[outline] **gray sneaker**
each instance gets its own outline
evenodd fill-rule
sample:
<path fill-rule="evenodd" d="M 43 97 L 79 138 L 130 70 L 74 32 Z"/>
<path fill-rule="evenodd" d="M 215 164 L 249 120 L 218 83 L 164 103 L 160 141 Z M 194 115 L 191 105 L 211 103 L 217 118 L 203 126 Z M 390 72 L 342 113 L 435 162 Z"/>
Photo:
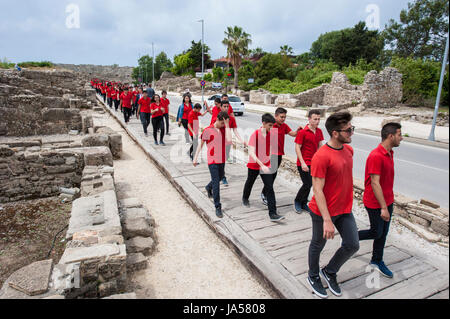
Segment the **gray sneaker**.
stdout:
<path fill-rule="evenodd" d="M 277 214 L 272 214 L 274 215 L 270 215 L 270 220 L 273 222 L 277 222 L 282 220 L 286 218 L 283 216 L 281 216 Z"/>

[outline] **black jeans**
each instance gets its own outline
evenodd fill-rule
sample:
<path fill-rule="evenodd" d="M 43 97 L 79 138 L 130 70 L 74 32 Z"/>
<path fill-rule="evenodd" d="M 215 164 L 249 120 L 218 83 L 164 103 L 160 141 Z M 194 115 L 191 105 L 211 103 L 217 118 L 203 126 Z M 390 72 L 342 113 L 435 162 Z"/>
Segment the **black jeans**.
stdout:
<path fill-rule="evenodd" d="M 111 108 L 112 108 L 112 99 L 113 98 L 109 97 L 107 99 L 108 106 Z"/>
<path fill-rule="evenodd" d="M 278 169 L 281 165 L 281 164 L 283 157 L 282 155 L 271 155 L 271 172 L 273 176 L 273 183 L 275 183 L 275 180 L 277 176 L 278 170 Z M 267 199 L 267 190 L 265 185 L 262 192 Z"/>
<path fill-rule="evenodd" d="M 101 93 L 103 94 L 102 95 L 104 103 L 106 103 L 106 94 Z"/>
<path fill-rule="evenodd" d="M 224 176 L 224 172 L 225 164 L 210 164 L 208 166 L 210 173 L 211 177 L 211 181 L 206 187 L 206 189 L 211 190 L 213 194 L 214 202 L 216 208 L 221 208 L 220 197 L 220 182 Z"/>
<path fill-rule="evenodd" d="M 189 143 L 190 141 L 190 136 L 188 130 L 188 120 L 186 119 L 182 119 L 181 122 L 185 130 L 185 137 L 186 143 Z"/>
<path fill-rule="evenodd" d="M 123 108 L 124 112 L 124 119 L 126 123 L 128 123 L 132 112 L 132 109 L 130 108 L 125 107 Z"/>
<path fill-rule="evenodd" d="M 167 113 L 168 114 L 164 114 L 164 119 L 166 127 L 166 133 L 169 134 L 169 114 Z"/>
<path fill-rule="evenodd" d="M 312 186 L 311 166 L 308 166 L 309 170 L 308 172 L 303 171 L 302 167 L 297 166 L 303 185 L 302 186 L 299 190 L 295 199 L 295 201 L 301 204 L 302 205 L 307 205 L 310 192 L 311 189 L 313 185 Z"/>
<path fill-rule="evenodd" d="M 164 137 L 164 133 L 163 116 L 157 116 L 159 117 L 152 118 L 153 136 L 156 143 L 157 141 L 157 137 L 158 129 L 162 130 L 161 131 L 160 136 L 160 142 L 163 142 Z"/>
<path fill-rule="evenodd" d="M 150 123 L 151 114 L 149 113 L 142 113 L 141 111 L 140 115 L 140 119 L 143 126 L 144 132 L 146 135 L 147 133 L 147 129 Z"/>
<path fill-rule="evenodd" d="M 343 264 L 351 258 L 359 249 L 359 243 L 357 226 L 353 214 L 351 213 L 332 217 L 332 221 L 335 227 L 338 231 L 342 240 L 341 247 L 336 252 L 325 268 L 328 273 L 335 274 L 339 271 Z M 312 239 L 309 248 L 308 256 L 309 268 L 309 273 L 310 277 L 315 277 L 319 276 L 320 264 L 319 265 L 320 255 L 327 241 L 327 240 L 323 238 L 323 218 L 320 216 L 313 213 L 310 213 L 312 220 Z"/>
<path fill-rule="evenodd" d="M 273 174 L 260 174 L 259 170 L 248 169 L 248 176 L 244 187 L 243 194 L 243 199 L 248 200 L 251 194 L 252 188 L 258 176 L 260 175 L 262 180 L 264 184 L 264 187 L 266 191 L 266 196 L 268 204 L 269 214 L 271 216 L 277 214 L 276 205 L 276 199 L 273 187 L 274 179 Z"/>
<path fill-rule="evenodd" d="M 120 101 L 118 100 L 113 100 L 115 109 L 117 111 L 119 107 Z"/>
<path fill-rule="evenodd" d="M 366 207 L 369 216 L 370 224 L 370 230 L 362 230 L 358 232 L 359 236 L 359 240 L 374 240 L 373 247 L 372 257 L 371 262 L 378 262 L 383 261 L 383 254 L 387 236 L 389 231 L 390 223 L 390 218 L 389 222 L 384 221 L 381 217 L 381 209 L 371 209 Z M 390 216 L 392 219 L 393 209 L 393 204 L 388 206 L 388 209 Z"/>

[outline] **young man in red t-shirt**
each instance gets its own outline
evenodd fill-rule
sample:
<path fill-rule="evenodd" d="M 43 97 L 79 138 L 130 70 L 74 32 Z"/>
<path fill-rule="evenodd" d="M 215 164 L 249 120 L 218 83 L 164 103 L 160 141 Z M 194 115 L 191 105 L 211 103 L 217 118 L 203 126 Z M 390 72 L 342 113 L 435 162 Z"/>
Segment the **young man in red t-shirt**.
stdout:
<path fill-rule="evenodd" d="M 314 155 L 323 144 L 324 137 L 322 131 L 318 126 L 320 122 L 320 110 L 311 110 L 308 114 L 308 124 L 304 129 L 299 131 L 295 140 L 295 146 L 297 157 L 297 166 L 302 182 L 302 187 L 300 188 L 294 201 L 295 212 L 300 213 L 303 211 L 311 212 L 308 206 L 308 199 L 312 185 L 311 166 L 311 161 Z"/>
<path fill-rule="evenodd" d="M 111 85 L 112 84 L 108 84 L 107 89 L 106 87 L 107 101 L 108 105 L 112 110 L 112 91 L 113 89 Z"/>
<path fill-rule="evenodd" d="M 198 164 L 197 160 L 205 141 L 207 144 L 207 153 L 208 165 L 211 177 L 211 181 L 205 188 L 210 198 L 213 197 L 216 210 L 216 216 L 222 219 L 223 215 L 222 206 L 220 200 L 220 181 L 224 175 L 225 155 L 225 143 L 231 141 L 231 134 L 229 126 L 229 114 L 222 112 L 218 115 L 215 123 L 204 130 L 201 136 L 202 141 L 200 146 L 197 150 L 193 162 L 195 168 Z"/>
<path fill-rule="evenodd" d="M 155 145 L 160 145 L 165 146 L 164 140 L 164 133 L 165 133 L 163 120 L 164 108 L 159 95 L 155 94 L 154 94 L 152 98 L 152 103 L 150 107 L 151 111 L 151 118 L 153 130 L 154 141 Z M 158 144 L 157 135 L 158 131 L 160 131 L 160 141 Z"/>
<path fill-rule="evenodd" d="M 166 134 L 170 136 L 169 129 L 169 108 L 170 102 L 168 98 L 167 97 L 167 91 L 163 90 L 162 93 L 161 103 L 163 104 L 164 110 L 164 117 L 166 128 Z"/>
<path fill-rule="evenodd" d="M 340 112 L 331 115 L 327 120 L 325 126 L 330 136 L 330 140 L 316 152 L 312 159 L 311 166 L 311 173 L 313 180 L 314 195 L 309 205 L 312 222 L 312 238 L 309 248 L 308 256 L 309 262 L 309 271 L 307 280 L 316 295 L 322 298 L 327 298 L 327 293 L 322 284 L 320 276 L 324 278 L 331 292 L 337 296 L 341 296 L 342 292 L 337 282 L 337 273 L 346 261 L 359 250 L 359 242 L 357 226 L 352 212 L 353 198 L 353 178 L 352 174 L 353 164 L 353 149 L 350 145 L 355 127 L 351 126 L 352 115 L 347 112 Z M 327 241 L 334 238 L 335 232 L 335 226 L 338 230 L 343 243 L 323 270 L 319 266 L 320 255 Z"/>
<path fill-rule="evenodd" d="M 287 115 L 287 110 L 283 108 L 277 108 L 275 112 L 275 119 L 276 121 L 270 133 L 277 136 L 277 145 L 272 145 L 271 164 L 271 170 L 273 174 L 274 180 L 274 184 L 278 173 L 278 169 L 281 165 L 282 159 L 285 154 L 284 150 L 285 140 L 285 136 L 288 135 L 292 137 L 296 137 L 298 131 L 302 129 L 300 126 L 295 132 L 285 123 Z M 261 198 L 264 205 L 267 205 L 266 188 L 263 188 L 261 195 Z"/>
<path fill-rule="evenodd" d="M 381 132 L 382 140 L 381 144 L 369 154 L 366 162 L 365 173 L 365 189 L 363 197 L 363 202 L 369 216 L 370 224 L 370 229 L 359 231 L 359 240 L 374 240 L 372 256 L 370 264 L 388 278 L 394 277 L 392 271 L 388 269 L 383 260 L 383 253 L 393 211 L 394 195 L 393 189 L 394 181 L 394 161 L 393 157 L 394 153 L 392 149 L 400 146 L 402 139 L 401 125 L 398 123 L 389 123 L 384 125 Z"/>
<path fill-rule="evenodd" d="M 145 90 L 142 97 L 138 102 L 138 106 L 139 104 L 138 111 L 136 117 L 138 118 L 140 117 L 141 122 L 143 126 L 145 136 L 149 136 L 148 135 L 147 129 L 150 123 L 151 114 L 151 110 L 150 106 L 151 104 L 151 100 L 148 96 L 146 92 Z"/>
<path fill-rule="evenodd" d="M 125 87 L 123 92 L 120 97 L 120 106 L 123 110 L 125 123 L 129 124 L 128 123 L 131 115 L 132 109 L 132 105 L 131 105 L 134 94 L 127 88 L 129 87 Z"/>
<path fill-rule="evenodd" d="M 274 178 L 270 168 L 271 168 L 271 153 L 272 147 L 276 144 L 277 136 L 272 134 L 271 135 L 271 130 L 276 121 L 272 114 L 267 113 L 262 116 L 262 127 L 256 130 L 251 136 L 248 143 L 248 150 L 249 158 L 247 166 L 248 170 L 248 174 L 246 182 L 244 186 L 242 201 L 244 206 L 250 206 L 249 199 L 254 184 L 258 176 L 261 176 L 266 192 L 270 220 L 275 222 L 284 219 L 284 217 L 277 214 L 275 193 L 273 188 Z"/>

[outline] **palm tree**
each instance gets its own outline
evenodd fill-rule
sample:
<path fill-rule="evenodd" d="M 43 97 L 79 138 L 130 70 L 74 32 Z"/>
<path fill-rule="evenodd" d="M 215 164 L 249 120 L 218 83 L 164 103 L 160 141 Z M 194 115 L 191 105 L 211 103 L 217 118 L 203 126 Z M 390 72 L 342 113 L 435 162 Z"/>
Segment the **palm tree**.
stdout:
<path fill-rule="evenodd" d="M 283 55 L 291 55 L 293 54 L 293 50 L 292 47 L 291 47 L 287 45 L 282 45 L 284 46 L 280 46 L 280 53 Z"/>
<path fill-rule="evenodd" d="M 222 42 L 227 48 L 227 56 L 234 69 L 234 86 L 237 90 L 238 84 L 238 71 L 242 63 L 242 58 L 248 54 L 248 47 L 251 43 L 250 35 L 245 32 L 240 27 L 234 26 L 234 28 L 230 27 L 227 27 L 227 31 L 224 32 L 226 37 Z"/>

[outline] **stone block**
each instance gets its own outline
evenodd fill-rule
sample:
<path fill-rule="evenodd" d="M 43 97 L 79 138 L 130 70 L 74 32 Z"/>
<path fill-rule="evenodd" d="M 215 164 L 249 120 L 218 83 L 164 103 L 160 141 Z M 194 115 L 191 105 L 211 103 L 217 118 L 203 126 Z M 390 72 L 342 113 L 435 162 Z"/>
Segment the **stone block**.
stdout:
<path fill-rule="evenodd" d="M 422 227 L 411 222 L 406 219 L 399 216 L 395 217 L 399 222 L 401 224 L 412 231 L 419 235 L 421 237 L 430 242 L 435 243 L 433 242 L 438 242 L 441 240 L 441 236 L 437 234 L 435 234 Z"/>
<path fill-rule="evenodd" d="M 129 208 L 139 208 L 144 207 L 138 198 L 127 198 L 125 199 L 119 200 L 119 206 L 122 208 L 128 209 Z"/>
<path fill-rule="evenodd" d="M 109 136 L 109 146 L 114 159 L 119 159 L 121 158 L 122 150 L 122 136 L 119 134 L 112 134 L 110 135 Z"/>
<path fill-rule="evenodd" d="M 420 204 L 425 205 L 432 208 L 436 209 L 440 208 L 440 205 L 436 203 L 429 200 L 423 199 L 421 199 L 420 202 Z"/>
<path fill-rule="evenodd" d="M 142 237 L 135 237 L 130 239 L 125 242 L 127 248 L 127 252 L 130 253 L 141 253 L 145 255 L 145 256 L 149 256 L 153 251 L 154 249 L 155 243 L 153 239 L 149 237 L 148 238 Z"/>
<path fill-rule="evenodd" d="M 134 292 L 132 293 L 118 294 L 109 296 L 102 299 L 137 299 L 136 294 Z"/>
<path fill-rule="evenodd" d="M 90 135 L 83 138 L 81 142 L 83 147 L 102 146 L 109 147 L 109 137 L 105 134 L 96 134 L 94 135 Z"/>
<path fill-rule="evenodd" d="M 422 226 L 426 228 L 430 226 L 431 222 L 426 219 L 423 218 L 418 216 L 413 215 L 409 215 L 409 219 L 415 224 L 421 225 Z"/>
<path fill-rule="evenodd" d="M 76 241 L 80 241 L 86 246 L 91 246 L 99 243 L 99 238 L 98 231 L 86 230 L 85 231 L 81 231 L 73 234 L 72 239 L 72 240 Z"/>
<path fill-rule="evenodd" d="M 134 219 L 143 218 L 146 220 L 149 225 L 153 227 L 155 226 L 155 222 L 153 218 L 151 216 L 148 211 L 145 207 L 140 207 L 142 208 L 130 208 L 124 209 L 121 213 L 121 221 L 122 223 L 126 223 Z"/>
<path fill-rule="evenodd" d="M 39 261 L 22 268 L 15 272 L 10 276 L 9 282 L 9 286 L 30 296 L 33 296 L 43 294 L 47 292 L 53 265 L 53 261 L 51 259 L 49 260 Z"/>
<path fill-rule="evenodd" d="M 437 233 L 438 233 L 445 236 L 449 236 L 449 222 L 448 218 L 446 219 L 445 219 L 436 218 L 432 220 L 431 225 L 431 229 Z"/>
<path fill-rule="evenodd" d="M 85 262 L 91 260 L 105 260 L 110 257 L 116 255 L 120 255 L 120 246 L 115 244 L 103 244 L 89 247 L 70 248 L 65 250 L 59 262 L 61 264 L 66 264 L 80 262 Z"/>
<path fill-rule="evenodd" d="M 154 230 L 150 225 L 146 218 L 140 217 L 141 218 L 132 219 L 128 220 L 122 224 L 123 228 L 123 236 L 127 239 L 140 236 L 145 237 L 154 237 Z"/>
<path fill-rule="evenodd" d="M 147 258 L 141 253 L 132 253 L 127 256 L 127 271 L 132 272 L 142 270 L 146 268 L 147 268 Z"/>
<path fill-rule="evenodd" d="M 109 148 L 107 147 L 88 147 L 90 148 L 85 148 L 83 149 L 84 155 L 84 159 L 85 165 L 92 166 L 113 166 L 113 157 L 111 152 Z"/>
<path fill-rule="evenodd" d="M 112 281 L 106 282 L 99 285 L 98 288 L 98 297 L 101 298 L 115 294 L 118 292 L 117 286 L 117 282 L 114 280 Z"/>

